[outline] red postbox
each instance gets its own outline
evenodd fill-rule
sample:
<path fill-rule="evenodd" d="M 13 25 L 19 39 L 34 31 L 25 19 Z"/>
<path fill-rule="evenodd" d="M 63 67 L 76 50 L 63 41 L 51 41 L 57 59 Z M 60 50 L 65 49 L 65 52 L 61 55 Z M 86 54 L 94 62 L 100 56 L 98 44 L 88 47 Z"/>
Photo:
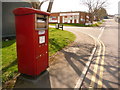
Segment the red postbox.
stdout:
<path fill-rule="evenodd" d="M 50 14 L 45 12 L 30 8 L 18 8 L 13 11 L 13 12 L 15 15 L 16 34 L 17 49 L 18 65 L 18 71 L 21 73 L 28 75 L 34 76 L 38 75 L 45 70 L 48 66 L 48 18 Z"/>

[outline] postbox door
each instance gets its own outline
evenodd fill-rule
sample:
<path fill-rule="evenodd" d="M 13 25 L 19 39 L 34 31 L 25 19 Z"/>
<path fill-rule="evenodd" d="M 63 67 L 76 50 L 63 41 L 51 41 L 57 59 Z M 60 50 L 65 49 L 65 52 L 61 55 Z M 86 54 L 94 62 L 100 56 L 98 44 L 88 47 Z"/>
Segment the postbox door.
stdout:
<path fill-rule="evenodd" d="M 48 67 L 48 41 L 47 38 L 48 36 L 46 34 L 43 34 L 43 35 L 38 35 L 38 37 L 37 37 L 38 39 L 36 39 L 36 41 L 39 44 L 37 46 L 35 52 L 36 52 L 36 73 L 39 74 L 39 72 L 41 72 L 44 71 Z M 40 43 L 40 39 L 43 39 L 44 38 L 45 39 L 45 43 L 44 40 L 43 41 L 41 41 L 41 43 Z M 41 38 L 41 37 L 43 37 Z M 45 37 L 45 38 L 44 37 Z M 44 42 L 44 43 L 43 42 Z"/>
<path fill-rule="evenodd" d="M 35 39 L 34 37 L 35 42 L 36 46 L 35 44 L 35 48 L 36 62 L 36 74 L 38 74 L 43 71 L 48 67 L 48 23 L 47 25 L 48 21 L 47 23 L 47 17 L 45 16 L 35 15 L 35 31 L 35 35 L 34 33 L 35 37 L 34 35 Z M 38 20 L 36 20 L 36 19 L 40 19 Z M 39 16 L 38 18 L 36 17 Z"/>

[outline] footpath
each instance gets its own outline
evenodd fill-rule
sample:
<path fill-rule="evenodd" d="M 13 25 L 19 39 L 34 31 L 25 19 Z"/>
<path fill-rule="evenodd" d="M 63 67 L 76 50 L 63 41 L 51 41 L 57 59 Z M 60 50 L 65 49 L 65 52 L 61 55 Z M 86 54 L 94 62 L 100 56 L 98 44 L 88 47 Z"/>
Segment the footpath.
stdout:
<path fill-rule="evenodd" d="M 83 34 L 83 33 L 71 31 L 76 35 L 76 39 L 73 43 L 66 47 L 62 50 L 58 52 L 57 53 L 57 54 L 50 58 L 49 68 L 38 77 L 35 79 L 28 79 L 20 75 L 17 79 L 14 86 L 16 88 L 68 88 L 70 89 L 75 88 L 75 87 L 77 83 L 79 79 L 80 81 L 81 75 L 85 67 L 87 62 L 88 62 L 89 58 L 91 55 L 93 49 L 95 45 L 95 43 L 93 39 L 87 35 Z"/>

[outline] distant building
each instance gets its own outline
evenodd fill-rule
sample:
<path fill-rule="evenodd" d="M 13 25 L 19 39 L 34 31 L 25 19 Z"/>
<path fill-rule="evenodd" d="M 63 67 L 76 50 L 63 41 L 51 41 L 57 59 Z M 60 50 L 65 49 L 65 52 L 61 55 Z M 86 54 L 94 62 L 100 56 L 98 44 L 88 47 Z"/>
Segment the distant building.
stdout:
<path fill-rule="evenodd" d="M 13 11 L 15 8 L 22 7 L 32 7 L 30 3 L 26 2 L 2 2 L 2 37 L 4 38 L 5 37 L 9 37 L 16 36 L 15 31 L 15 21 Z M 20 0 L 18 1 L 22 1 L 24 0 Z"/>
<path fill-rule="evenodd" d="M 49 23 L 75 23 L 84 24 L 88 25 L 91 24 L 92 20 L 90 17 L 91 14 L 89 13 L 77 11 L 73 12 L 63 12 L 51 13 L 49 20 Z"/>

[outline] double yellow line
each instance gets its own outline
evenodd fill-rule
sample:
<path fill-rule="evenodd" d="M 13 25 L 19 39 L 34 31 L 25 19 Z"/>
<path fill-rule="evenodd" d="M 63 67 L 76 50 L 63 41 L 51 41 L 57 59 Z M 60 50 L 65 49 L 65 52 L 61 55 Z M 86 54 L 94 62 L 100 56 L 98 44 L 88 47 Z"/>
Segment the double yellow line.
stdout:
<path fill-rule="evenodd" d="M 89 88 L 94 88 L 95 87 L 95 83 L 97 83 L 97 88 L 102 88 L 103 84 L 102 83 L 103 73 L 104 69 L 103 64 L 104 66 L 104 60 L 105 50 L 105 46 L 103 42 L 99 39 L 101 36 L 104 30 L 104 28 L 101 28 L 102 31 L 101 32 L 99 36 L 98 35 L 98 39 L 97 37 L 96 40 L 100 46 L 99 47 L 99 48 L 96 60 L 94 67 L 93 74 L 91 80 L 91 82 Z M 98 81 L 95 80 L 97 79 L 96 76 L 98 73 L 99 77 Z M 98 72 L 99 65 L 100 63 L 100 72 Z"/>

